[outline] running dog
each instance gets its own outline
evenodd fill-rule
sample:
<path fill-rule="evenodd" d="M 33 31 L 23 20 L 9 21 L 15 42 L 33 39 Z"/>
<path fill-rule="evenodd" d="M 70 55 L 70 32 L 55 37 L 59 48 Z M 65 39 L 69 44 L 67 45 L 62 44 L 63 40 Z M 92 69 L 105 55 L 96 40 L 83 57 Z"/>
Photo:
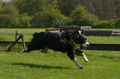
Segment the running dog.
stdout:
<path fill-rule="evenodd" d="M 47 32 L 34 33 L 33 36 L 32 40 L 31 41 L 28 45 L 26 50 L 23 51 L 25 52 L 29 52 L 35 50 L 43 49 L 47 48 L 51 49 L 65 53 L 67 53 L 68 57 L 72 60 L 77 67 L 81 69 L 83 68 L 83 66 L 79 64 L 74 54 L 81 56 L 82 56 L 85 62 L 88 62 L 88 60 L 86 56 L 81 50 L 81 48 L 87 48 L 90 44 L 85 40 L 87 40 L 85 36 L 84 35 L 84 31 L 75 30 L 73 31 L 63 31 L 59 33 Z"/>

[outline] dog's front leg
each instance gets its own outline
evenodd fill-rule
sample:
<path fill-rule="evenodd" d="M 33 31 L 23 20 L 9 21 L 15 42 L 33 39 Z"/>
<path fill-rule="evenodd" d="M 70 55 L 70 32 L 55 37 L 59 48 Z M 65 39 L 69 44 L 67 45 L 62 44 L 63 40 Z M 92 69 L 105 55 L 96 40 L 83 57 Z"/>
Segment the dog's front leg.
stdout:
<path fill-rule="evenodd" d="M 76 57 L 75 57 L 73 52 L 69 53 L 71 52 L 67 53 L 67 54 L 69 57 L 74 63 L 78 68 L 83 69 L 83 66 L 80 65 L 77 60 Z"/>
<path fill-rule="evenodd" d="M 75 50 L 75 54 L 78 55 L 82 56 L 85 62 L 88 62 L 89 61 L 85 54 L 79 49 L 81 48 L 79 48 Z"/>
<path fill-rule="evenodd" d="M 83 66 L 80 65 L 77 60 L 75 56 L 73 60 L 72 60 L 77 67 L 81 69 L 83 69 Z"/>

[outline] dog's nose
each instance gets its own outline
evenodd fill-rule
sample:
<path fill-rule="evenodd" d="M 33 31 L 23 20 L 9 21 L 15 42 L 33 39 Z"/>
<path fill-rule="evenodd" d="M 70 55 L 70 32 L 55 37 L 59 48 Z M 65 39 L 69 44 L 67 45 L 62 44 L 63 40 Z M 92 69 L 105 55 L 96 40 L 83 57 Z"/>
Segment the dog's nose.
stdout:
<path fill-rule="evenodd" d="M 86 48 L 87 47 L 91 45 L 87 42 L 81 45 Z"/>
<path fill-rule="evenodd" d="M 90 45 L 87 41 L 87 44 L 86 42 L 88 48 Z"/>
<path fill-rule="evenodd" d="M 91 44 L 87 44 L 88 48 L 90 45 Z"/>

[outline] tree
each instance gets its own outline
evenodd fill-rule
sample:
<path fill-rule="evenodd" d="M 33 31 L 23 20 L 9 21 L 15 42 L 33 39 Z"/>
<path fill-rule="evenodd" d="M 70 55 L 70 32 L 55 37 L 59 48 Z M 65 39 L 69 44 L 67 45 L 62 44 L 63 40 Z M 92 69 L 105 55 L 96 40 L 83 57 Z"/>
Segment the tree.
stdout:
<path fill-rule="evenodd" d="M 79 5 L 76 9 L 75 7 L 75 10 L 72 11 L 72 16 L 71 16 L 73 19 L 72 25 L 73 24 L 81 26 L 91 25 L 98 20 L 98 17 L 90 13 L 88 13 L 84 6 Z"/>
<path fill-rule="evenodd" d="M 120 10 L 119 6 L 120 4 L 120 0 L 10 0 L 8 3 L 7 0 L 0 0 L 0 24 L 13 25 L 16 27 L 18 27 L 17 25 L 19 24 L 23 26 L 30 25 L 28 24 L 34 25 L 37 27 L 41 27 L 45 26 L 50 27 L 57 27 L 63 25 L 75 24 L 78 25 L 91 25 L 98 20 L 98 16 L 100 20 L 106 20 L 115 19 L 120 17 Z M 78 6 L 81 5 L 83 6 Z M 25 20 L 25 24 L 24 22 Z M 27 20 L 27 24 L 26 22 Z"/>
<path fill-rule="evenodd" d="M 31 20 L 31 22 L 30 22 L 33 27 L 44 27 L 46 23 L 46 17 L 44 13 L 45 12 L 36 12 L 38 13 L 34 14 Z"/>
<path fill-rule="evenodd" d="M 52 3 L 50 2 L 53 2 L 53 0 L 11 0 L 12 4 L 14 4 L 20 12 L 20 14 L 26 13 L 30 16 L 31 16 L 37 13 L 38 12 L 42 11 L 43 7 L 48 5 Z"/>
<path fill-rule="evenodd" d="M 76 9 L 72 11 L 72 15 L 75 20 L 80 20 L 81 19 L 82 21 L 82 18 L 87 12 L 84 6 L 79 5 L 77 8 L 74 8 Z"/>
<path fill-rule="evenodd" d="M 38 12 L 34 15 L 32 21 L 30 22 L 34 25 L 40 25 L 41 28 L 41 26 L 50 27 L 58 27 L 62 25 L 62 24 L 66 24 L 67 22 L 70 21 L 70 19 L 69 21 L 68 18 L 69 17 L 64 16 L 60 11 L 58 8 L 57 3 L 57 1 L 56 0 L 52 0 L 54 1 L 49 3 L 51 4 L 45 5 L 47 4 L 43 4 L 41 9 L 43 10 L 39 12 Z M 64 20 L 68 20 L 66 21 Z"/>
<path fill-rule="evenodd" d="M 21 26 L 22 27 L 30 27 L 30 23 L 29 25 L 31 18 L 31 17 L 26 14 L 28 13 L 23 13 L 25 14 L 21 14 L 19 17 L 19 23 Z"/>
<path fill-rule="evenodd" d="M 76 7 L 78 4 L 75 3 L 76 0 L 57 0 L 58 2 L 59 10 L 61 10 L 61 13 L 64 15 L 69 17 L 71 13 Z"/>
<path fill-rule="evenodd" d="M 9 3 L 6 3 L 2 8 L 0 11 L 0 21 L 1 19 L 0 24 L 8 24 L 6 25 L 18 24 L 19 22 L 19 17 L 18 19 L 19 13 L 19 12 L 15 7 L 15 6 Z"/>

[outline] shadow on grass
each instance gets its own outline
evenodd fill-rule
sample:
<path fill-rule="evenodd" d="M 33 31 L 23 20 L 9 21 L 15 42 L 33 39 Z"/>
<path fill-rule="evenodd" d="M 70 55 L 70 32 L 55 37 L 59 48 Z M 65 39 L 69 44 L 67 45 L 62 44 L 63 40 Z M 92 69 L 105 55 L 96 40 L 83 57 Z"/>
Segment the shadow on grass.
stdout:
<path fill-rule="evenodd" d="M 69 69 L 69 68 L 57 66 L 57 67 L 45 65 L 39 65 L 26 63 L 14 63 L 11 65 L 19 65 L 26 66 L 32 68 L 36 68 L 49 69 Z"/>
<path fill-rule="evenodd" d="M 109 56 L 105 55 L 107 56 L 103 55 L 98 55 L 100 56 L 96 55 L 88 55 L 86 56 L 97 57 L 110 59 L 115 59 L 120 57 L 113 56 Z"/>

